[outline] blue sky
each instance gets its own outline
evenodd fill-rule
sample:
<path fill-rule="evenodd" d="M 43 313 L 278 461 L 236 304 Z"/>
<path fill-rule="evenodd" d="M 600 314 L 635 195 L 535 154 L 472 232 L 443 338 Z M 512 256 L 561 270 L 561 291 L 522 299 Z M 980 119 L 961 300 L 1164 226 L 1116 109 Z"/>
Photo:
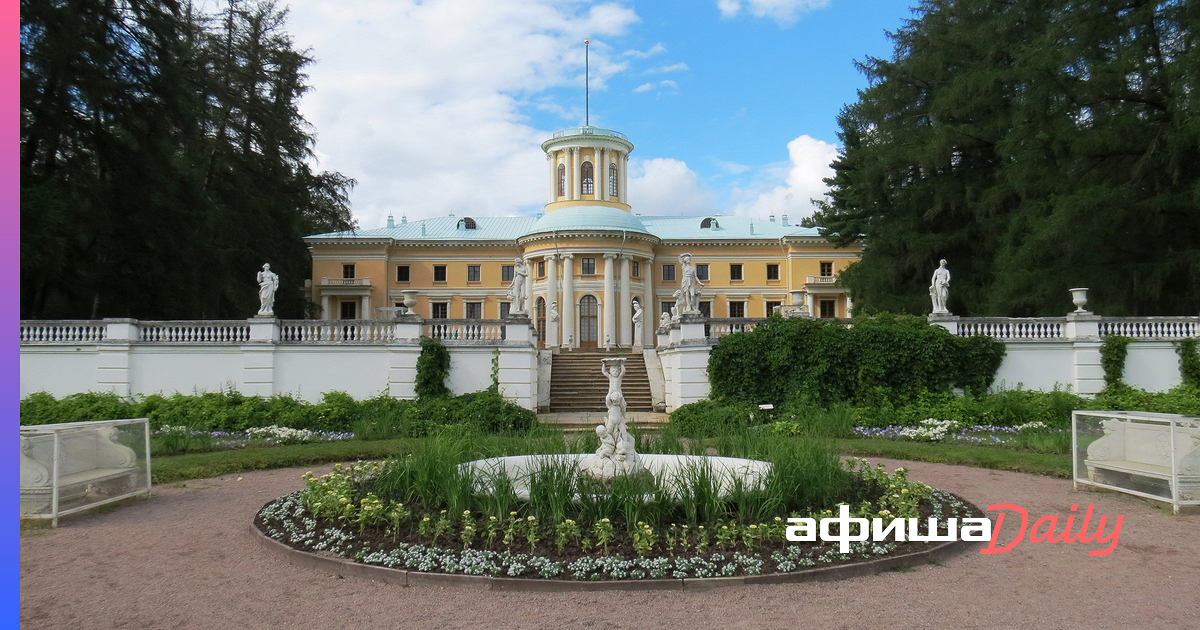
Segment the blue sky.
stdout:
<path fill-rule="evenodd" d="M 591 123 L 626 133 L 636 147 L 631 164 L 630 196 L 636 212 L 644 214 L 789 214 L 798 218 L 811 212 L 810 198 L 820 196 L 837 141 L 836 114 L 867 82 L 852 63 L 869 55 L 890 56 L 893 47 L 884 34 L 912 15 L 907 2 L 870 0 L 695 0 L 688 2 L 602 2 L 534 0 L 434 0 L 422 3 L 388 0 L 295 0 L 289 27 L 299 47 L 309 47 L 317 62 L 309 68 L 311 91 L 301 109 L 317 130 L 320 167 L 340 171 L 360 181 L 352 197 L 355 215 L 363 227 L 380 226 L 388 213 L 416 218 L 453 214 L 477 216 L 527 214 L 539 211 L 545 195 L 545 160 L 538 146 L 551 130 L 583 124 L 583 37 L 592 39 Z"/>

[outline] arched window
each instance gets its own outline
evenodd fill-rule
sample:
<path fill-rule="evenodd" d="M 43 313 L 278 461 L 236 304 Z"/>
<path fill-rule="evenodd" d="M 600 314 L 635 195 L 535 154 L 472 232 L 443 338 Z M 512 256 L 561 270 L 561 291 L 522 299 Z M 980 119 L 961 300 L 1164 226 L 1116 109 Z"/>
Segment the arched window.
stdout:
<path fill-rule="evenodd" d="M 616 163 L 610 164 L 608 173 L 609 193 L 610 197 L 617 198 L 619 190 L 618 185 L 618 169 Z"/>
<path fill-rule="evenodd" d="M 711 217 L 703 219 L 700 225 L 701 229 L 719 229 L 719 224 L 717 220 Z"/>
<path fill-rule="evenodd" d="M 592 163 L 589 161 L 584 161 L 581 166 L 581 194 L 594 194 L 594 171 Z"/>
<path fill-rule="evenodd" d="M 565 165 L 559 163 L 558 170 L 558 181 L 557 196 L 561 197 L 566 196 L 566 170 Z"/>

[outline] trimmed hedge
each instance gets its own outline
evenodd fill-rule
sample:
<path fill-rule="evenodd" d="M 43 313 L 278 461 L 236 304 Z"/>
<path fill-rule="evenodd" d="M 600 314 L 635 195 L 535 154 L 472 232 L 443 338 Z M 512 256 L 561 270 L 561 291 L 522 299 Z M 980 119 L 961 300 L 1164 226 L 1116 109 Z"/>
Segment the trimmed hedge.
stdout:
<path fill-rule="evenodd" d="M 34 393 L 20 402 L 20 424 L 27 425 L 106 419 L 148 417 L 155 430 L 163 425 L 186 426 L 194 430 L 243 432 L 248 428 L 273 425 L 323 431 L 350 431 L 365 439 L 424 436 L 439 427 L 454 426 L 462 430 L 488 433 L 525 431 L 537 426 L 535 414 L 505 400 L 496 392 L 486 391 L 455 397 L 428 398 L 417 401 L 399 400 L 383 394 L 369 399 L 356 400 L 344 392 L 327 392 L 319 403 L 309 403 L 284 394 L 270 397 L 245 396 L 235 390 L 189 396 L 178 393 L 170 396 L 149 395 L 136 402 L 112 394 L 91 392 L 71 395 L 58 400 L 48 393 Z"/>
<path fill-rule="evenodd" d="M 870 405 L 886 402 L 903 405 L 928 392 L 947 392 L 955 386 L 981 396 L 992 383 L 1005 353 L 1004 344 L 984 336 L 961 338 L 919 317 L 884 314 L 872 319 L 856 320 L 851 327 L 828 321 L 772 317 L 751 332 L 725 336 L 710 354 L 708 369 L 714 399 L 779 405 L 791 398 L 803 398 L 825 406 L 840 402 Z"/>

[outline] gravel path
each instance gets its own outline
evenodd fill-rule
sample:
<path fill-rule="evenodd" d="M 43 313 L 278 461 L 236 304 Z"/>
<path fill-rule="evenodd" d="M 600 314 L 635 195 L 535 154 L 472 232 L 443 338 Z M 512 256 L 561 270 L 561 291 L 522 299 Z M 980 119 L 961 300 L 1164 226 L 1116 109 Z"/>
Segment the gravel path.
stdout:
<path fill-rule="evenodd" d="M 913 478 L 956 493 L 981 506 L 1012 502 L 1028 509 L 1033 519 L 1042 514 L 1067 515 L 1072 504 L 1096 504 L 1096 515 L 1125 515 L 1119 545 L 1108 557 L 1089 557 L 1086 551 L 1107 545 L 1029 544 L 1028 537 L 1010 553 L 986 556 L 972 551 L 938 565 L 833 583 L 734 587 L 705 592 L 634 592 L 567 594 L 476 592 L 452 588 L 400 587 L 297 568 L 257 547 L 246 530 L 253 515 L 267 501 L 302 487 L 301 469 L 268 471 L 160 487 L 152 499 L 71 520 L 58 530 L 26 533 L 21 540 L 21 619 L 23 628 L 245 629 L 260 628 L 662 628 L 892 628 L 896 627 L 1193 628 L 1200 617 L 1200 516 L 1178 516 L 1137 499 L 1109 493 L 1073 492 L 1069 481 L 964 467 L 879 460 L 890 466 L 909 466 Z M 1001 542 L 1016 533 L 1008 517 Z"/>

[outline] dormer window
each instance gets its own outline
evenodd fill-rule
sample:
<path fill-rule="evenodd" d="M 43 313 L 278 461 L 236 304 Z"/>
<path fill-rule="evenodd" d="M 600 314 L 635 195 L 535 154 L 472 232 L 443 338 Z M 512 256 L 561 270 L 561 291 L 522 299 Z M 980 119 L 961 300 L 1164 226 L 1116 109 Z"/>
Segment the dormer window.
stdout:
<path fill-rule="evenodd" d="M 700 225 L 701 229 L 719 229 L 719 224 L 716 218 L 708 217 L 703 219 Z"/>
<path fill-rule="evenodd" d="M 582 163 L 581 170 L 581 194 L 594 194 L 594 169 L 592 164 L 589 160 Z"/>
<path fill-rule="evenodd" d="M 566 196 L 566 168 L 564 164 L 559 164 L 558 169 L 558 179 L 557 196 L 561 197 Z"/>
<path fill-rule="evenodd" d="M 462 230 L 473 230 L 477 229 L 477 224 L 474 219 L 468 217 L 464 217 L 458 221 L 457 225 L 457 229 Z"/>
<path fill-rule="evenodd" d="M 609 189 L 609 196 L 615 199 L 618 197 L 618 170 L 616 164 L 610 164 L 608 175 Z"/>

